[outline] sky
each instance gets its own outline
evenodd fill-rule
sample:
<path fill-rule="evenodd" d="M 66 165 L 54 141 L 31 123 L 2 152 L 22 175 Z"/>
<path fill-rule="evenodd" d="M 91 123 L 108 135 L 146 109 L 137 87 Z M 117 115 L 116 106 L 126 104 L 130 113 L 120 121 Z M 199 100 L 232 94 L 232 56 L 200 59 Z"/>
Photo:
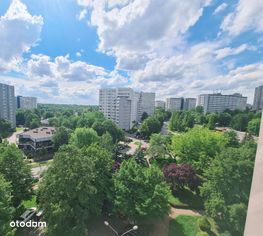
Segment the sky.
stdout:
<path fill-rule="evenodd" d="M 263 1 L 253 0 L 230 0 L 226 1 L 212 0 L 195 0 L 189 1 L 171 0 L 38 0 L 0 0 L 0 82 L 10 84 L 15 86 L 16 95 L 29 96 L 36 96 L 41 103 L 53 103 L 94 105 L 98 103 L 98 92 L 100 88 L 130 87 L 137 91 L 156 92 L 156 99 L 164 100 L 168 97 L 196 97 L 200 94 L 207 93 L 221 92 L 225 94 L 240 93 L 248 97 L 248 102 L 252 104 L 255 87 L 263 84 Z"/>

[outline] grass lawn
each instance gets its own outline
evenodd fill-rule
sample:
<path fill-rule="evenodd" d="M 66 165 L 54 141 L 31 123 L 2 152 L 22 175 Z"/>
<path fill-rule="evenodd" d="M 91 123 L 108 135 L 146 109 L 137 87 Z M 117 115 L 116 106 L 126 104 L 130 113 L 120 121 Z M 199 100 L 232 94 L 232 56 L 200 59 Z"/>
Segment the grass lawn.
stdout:
<path fill-rule="evenodd" d="M 176 218 L 171 220 L 169 226 L 169 232 L 168 236 L 196 236 L 197 233 L 201 231 L 200 230 L 198 224 L 198 218 L 201 218 L 198 216 L 191 216 L 181 215 Z"/>
<path fill-rule="evenodd" d="M 169 197 L 169 203 L 174 206 L 177 207 L 187 208 L 194 209 L 203 209 L 203 202 L 200 196 L 188 189 L 184 189 L 183 191 L 180 191 L 174 195 L 171 193 Z"/>
<path fill-rule="evenodd" d="M 16 127 L 16 132 L 21 131 L 25 130 L 24 129 L 23 127 Z"/>
<path fill-rule="evenodd" d="M 36 205 L 36 195 L 32 195 L 34 196 L 29 200 L 25 201 L 22 202 L 23 206 L 27 209 L 28 208 L 36 207 L 37 203 Z"/>

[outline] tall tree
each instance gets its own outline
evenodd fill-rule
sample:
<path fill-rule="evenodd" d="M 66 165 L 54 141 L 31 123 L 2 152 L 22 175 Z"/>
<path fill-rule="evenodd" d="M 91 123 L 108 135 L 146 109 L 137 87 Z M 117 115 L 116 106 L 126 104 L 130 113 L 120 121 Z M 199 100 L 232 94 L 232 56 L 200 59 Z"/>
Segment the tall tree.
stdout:
<path fill-rule="evenodd" d="M 65 145 L 67 145 L 69 142 L 70 137 L 71 133 L 71 130 L 68 129 L 63 126 L 58 128 L 57 127 L 55 134 L 54 134 L 52 139 L 53 139 L 54 146 L 56 150 L 58 150 L 60 146 Z"/>
<path fill-rule="evenodd" d="M 110 154 L 106 150 L 94 145 L 81 149 L 71 145 L 61 147 L 57 153 L 55 154 L 54 161 L 47 171 L 39 188 L 39 199 L 40 205 L 45 211 L 44 219 L 48 222 L 48 227 L 47 231 L 48 235 L 85 235 L 85 234 L 89 220 L 98 215 L 101 214 L 103 204 L 106 198 L 108 193 L 111 189 L 110 183 L 110 172 L 112 168 L 112 162 Z"/>
<path fill-rule="evenodd" d="M 18 207 L 22 201 L 30 198 L 32 193 L 32 180 L 31 173 L 29 168 L 24 161 L 22 152 L 14 145 L 10 145 L 6 143 L 2 143 L 0 146 L 0 172 L 4 177 L 11 184 L 12 198 L 12 203 L 14 207 Z"/>
<path fill-rule="evenodd" d="M 115 198 L 114 203 L 116 211 L 124 215 L 133 220 L 138 220 L 144 218 L 161 217 L 167 214 L 169 210 L 168 196 L 169 192 L 169 188 L 163 180 L 163 175 L 161 171 L 156 167 L 152 166 L 150 168 L 146 168 L 136 163 L 135 159 L 131 159 L 123 162 L 120 169 L 115 173 L 114 178 Z"/>
<path fill-rule="evenodd" d="M 249 121 L 248 126 L 248 132 L 251 134 L 256 135 L 258 136 L 259 134 L 261 119 L 259 118 L 254 118 L 256 119 L 251 119 L 253 120 Z"/>
<path fill-rule="evenodd" d="M 12 219 L 13 211 L 14 213 L 14 208 L 12 207 L 11 196 L 11 187 L 10 183 L 7 182 L 1 174 L 0 176 L 0 235 L 7 236 L 13 236 L 14 234 L 14 230 L 10 227 L 10 223 Z"/>
<path fill-rule="evenodd" d="M 151 116 L 144 120 L 140 128 L 140 131 L 143 136 L 147 138 L 148 138 L 154 133 L 158 133 L 160 132 L 162 127 L 160 121 L 155 117 Z"/>
<path fill-rule="evenodd" d="M 97 143 L 99 140 L 99 138 L 97 134 L 93 129 L 89 128 L 77 128 L 72 134 L 70 140 L 70 144 L 71 144 L 79 148 L 83 148 L 83 147 L 91 145 L 93 143 Z"/>

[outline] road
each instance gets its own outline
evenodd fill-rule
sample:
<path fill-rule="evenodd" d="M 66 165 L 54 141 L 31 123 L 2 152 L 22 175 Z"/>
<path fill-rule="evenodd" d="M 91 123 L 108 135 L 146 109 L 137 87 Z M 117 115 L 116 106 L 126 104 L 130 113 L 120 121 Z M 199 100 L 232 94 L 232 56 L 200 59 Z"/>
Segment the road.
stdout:
<path fill-rule="evenodd" d="M 14 132 L 11 136 L 5 139 L 6 140 L 11 144 L 13 144 L 17 145 L 16 139 L 16 135 L 25 132 L 23 130 L 19 130 L 19 131 Z"/>

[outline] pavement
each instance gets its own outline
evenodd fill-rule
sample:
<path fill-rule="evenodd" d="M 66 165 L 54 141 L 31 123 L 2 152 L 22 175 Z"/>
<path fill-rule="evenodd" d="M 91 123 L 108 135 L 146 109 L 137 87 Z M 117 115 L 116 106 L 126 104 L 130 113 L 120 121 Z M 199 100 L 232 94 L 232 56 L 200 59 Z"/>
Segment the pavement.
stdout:
<path fill-rule="evenodd" d="M 25 132 L 23 130 L 19 130 L 19 131 L 14 132 L 11 136 L 5 139 L 6 140 L 11 144 L 13 144 L 17 145 L 16 139 L 16 135 Z"/>
<path fill-rule="evenodd" d="M 40 178 L 40 177 L 44 171 L 45 172 L 48 168 L 48 166 L 42 166 L 38 167 L 35 167 L 31 168 L 31 172 L 33 177 L 36 178 Z"/>

